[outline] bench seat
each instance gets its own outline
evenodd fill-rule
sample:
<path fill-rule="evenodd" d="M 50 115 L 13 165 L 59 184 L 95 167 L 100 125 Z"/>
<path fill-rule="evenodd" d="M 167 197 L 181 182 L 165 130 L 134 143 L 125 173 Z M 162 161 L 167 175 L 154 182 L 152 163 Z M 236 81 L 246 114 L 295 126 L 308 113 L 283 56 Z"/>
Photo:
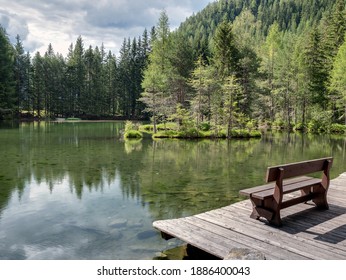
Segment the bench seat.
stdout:
<path fill-rule="evenodd" d="M 270 183 L 268 184 L 262 185 L 250 188 L 240 190 L 239 194 L 250 197 L 250 195 L 264 191 L 271 190 L 275 189 L 274 188 L 274 184 Z M 309 180 L 313 177 L 304 176 L 300 176 L 302 177 L 298 177 L 291 179 L 283 180 L 283 184 L 286 185 L 294 184 L 300 182 L 307 180 Z M 318 179 L 316 180 L 320 181 L 320 179 Z"/>
<path fill-rule="evenodd" d="M 287 184 L 283 183 L 283 194 L 287 194 L 293 192 L 298 191 L 304 188 L 308 188 L 321 183 L 321 179 L 309 178 L 311 179 L 295 182 L 296 183 Z M 274 188 L 273 183 L 269 189 L 258 192 L 252 193 L 252 197 L 260 199 L 265 199 L 270 197 L 273 196 L 274 192 Z"/>

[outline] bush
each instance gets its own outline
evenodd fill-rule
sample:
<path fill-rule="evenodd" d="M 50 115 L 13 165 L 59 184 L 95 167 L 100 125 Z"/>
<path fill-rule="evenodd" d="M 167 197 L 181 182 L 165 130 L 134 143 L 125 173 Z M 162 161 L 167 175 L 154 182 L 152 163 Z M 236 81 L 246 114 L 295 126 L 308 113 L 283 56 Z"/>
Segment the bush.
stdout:
<path fill-rule="evenodd" d="M 180 131 L 178 134 L 178 137 L 181 138 L 200 138 L 205 136 L 199 131 L 197 130 L 199 129 L 194 128 L 190 128 L 184 131 Z"/>
<path fill-rule="evenodd" d="M 155 134 L 153 134 L 152 138 L 174 138 L 179 134 L 175 131 L 171 130 L 163 130 L 165 131 L 160 131 Z"/>
<path fill-rule="evenodd" d="M 255 120 L 251 120 L 246 123 L 246 128 L 251 131 L 252 130 L 257 128 L 258 126 L 257 122 Z"/>
<path fill-rule="evenodd" d="M 177 124 L 172 122 L 169 122 L 165 123 L 161 123 L 157 125 L 157 130 L 177 130 L 178 128 Z"/>
<path fill-rule="evenodd" d="M 132 130 L 137 130 L 138 127 L 131 121 L 126 121 L 125 124 L 125 132 Z"/>
<path fill-rule="evenodd" d="M 296 131 L 305 131 L 306 130 L 306 126 L 302 123 L 299 123 L 295 124 L 295 125 L 293 129 Z"/>
<path fill-rule="evenodd" d="M 141 125 L 139 128 L 140 130 L 148 132 L 152 132 L 153 130 L 153 125 L 148 124 L 146 125 Z"/>
<path fill-rule="evenodd" d="M 308 131 L 314 133 L 321 133 L 328 132 L 330 129 L 331 125 L 332 113 L 331 111 L 327 111 L 317 110 L 318 108 L 317 109 L 313 111 L 311 120 L 308 124 Z"/>
<path fill-rule="evenodd" d="M 346 132 L 346 125 L 339 124 L 335 123 L 333 123 L 330 127 L 330 133 L 338 134 L 342 134 Z"/>
<path fill-rule="evenodd" d="M 138 132 L 138 125 L 137 125 L 130 121 L 126 121 L 125 125 L 124 136 L 125 139 L 140 139 L 144 136 L 143 135 L 139 130 Z"/>
<path fill-rule="evenodd" d="M 278 119 L 274 121 L 272 125 L 274 127 L 277 129 L 281 129 L 285 128 L 285 123 L 282 119 Z"/>
<path fill-rule="evenodd" d="M 250 137 L 253 138 L 261 138 L 262 137 L 262 133 L 260 131 L 256 130 L 252 130 L 251 132 L 250 130 Z"/>
<path fill-rule="evenodd" d="M 202 131 L 209 131 L 211 127 L 210 123 L 204 122 L 200 124 L 199 125 L 199 129 Z"/>
<path fill-rule="evenodd" d="M 142 133 L 136 130 L 129 130 L 125 132 L 124 137 L 126 139 L 141 139 L 143 137 Z"/>

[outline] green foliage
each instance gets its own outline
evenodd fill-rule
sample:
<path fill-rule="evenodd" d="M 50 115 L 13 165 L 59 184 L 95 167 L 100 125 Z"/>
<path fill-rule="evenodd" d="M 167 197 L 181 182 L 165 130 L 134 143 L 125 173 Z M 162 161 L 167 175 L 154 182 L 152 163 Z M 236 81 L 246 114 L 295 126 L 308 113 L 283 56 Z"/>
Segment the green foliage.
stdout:
<path fill-rule="evenodd" d="M 178 130 L 178 126 L 177 123 L 169 122 L 164 123 L 158 124 L 157 128 L 159 131 L 162 130 L 160 131 L 164 130 L 168 131 L 169 130 Z"/>
<path fill-rule="evenodd" d="M 141 125 L 139 128 L 140 131 L 151 132 L 153 131 L 153 125 L 149 124 L 145 124 L 147 125 Z"/>
<path fill-rule="evenodd" d="M 339 124 L 335 123 L 333 123 L 332 125 L 331 123 L 330 129 L 330 133 L 337 134 L 342 134 L 346 133 L 346 125 Z"/>
<path fill-rule="evenodd" d="M 214 59 L 216 67 L 219 75 L 222 79 L 227 77 L 231 75 L 235 75 L 239 70 L 239 66 L 240 54 L 239 50 L 236 45 L 236 42 L 231 23 L 224 20 L 217 28 L 215 34 L 213 42 L 214 50 L 213 48 L 214 54 Z"/>
<path fill-rule="evenodd" d="M 302 124 L 304 123 L 298 122 L 300 123 L 295 124 L 293 128 L 294 131 L 305 131 L 307 129 L 306 125 Z"/>
<path fill-rule="evenodd" d="M 208 131 L 212 128 L 211 127 L 210 123 L 204 122 L 202 123 L 200 123 L 198 128 L 202 131 Z"/>
<path fill-rule="evenodd" d="M 10 111 L 14 109 L 17 101 L 15 95 L 15 80 L 13 74 L 14 67 L 13 54 L 13 49 L 11 45 L 8 37 L 5 31 L 0 24 L 0 109 L 3 109 L 0 112 L 0 121 L 6 115 L 7 115 L 6 111 Z"/>
<path fill-rule="evenodd" d="M 124 136 L 125 139 L 139 139 L 143 138 L 143 134 L 139 131 L 138 132 L 139 126 L 139 125 L 134 123 L 130 121 L 126 121 L 125 123 Z"/>
<path fill-rule="evenodd" d="M 192 127 L 178 132 L 177 138 L 185 138 L 183 139 L 190 138 L 203 138 L 204 136 L 204 134 L 200 132 L 197 128 Z"/>
<path fill-rule="evenodd" d="M 125 132 L 132 130 L 138 130 L 138 125 L 131 121 L 126 121 L 125 124 Z"/>
<path fill-rule="evenodd" d="M 137 130 L 129 130 L 125 132 L 124 137 L 126 139 L 139 139 L 143 138 L 143 136 L 141 132 Z"/>
<path fill-rule="evenodd" d="M 346 25 L 345 0 L 326 0 L 312 1 L 290 0 L 285 1 L 263 0 L 221 0 L 210 3 L 205 9 L 189 18 L 175 31 L 171 32 L 167 14 L 163 11 L 149 35 L 145 29 L 142 37 L 124 39 L 117 57 L 102 46 L 85 48 L 82 37 L 78 37 L 75 43 L 71 44 L 66 58 L 55 53 L 51 44 L 44 54 L 36 53 L 32 59 L 24 50 L 19 37 L 15 46 L 11 46 L 5 32 L 1 28 L 0 108 L 12 113 L 18 109 L 38 118 L 73 117 L 94 119 L 105 118 L 152 118 L 154 133 L 161 122 L 166 130 L 166 124 L 171 118 L 179 127 L 174 129 L 191 135 L 195 134 L 191 129 L 207 131 L 211 128 L 216 136 L 227 127 L 227 136 L 232 138 L 231 131 L 235 128 L 247 128 L 253 131 L 256 122 L 266 122 L 290 129 L 294 123 L 310 124 L 310 131 L 326 131 L 327 124 L 312 115 L 315 106 L 331 112 L 330 122 L 346 121 L 346 104 L 344 85 L 344 46 Z M 202 123 L 208 123 L 211 127 L 203 127 Z"/>
<path fill-rule="evenodd" d="M 162 130 L 152 135 L 154 136 L 151 137 L 156 138 L 177 138 L 178 132 L 174 130 Z"/>
<path fill-rule="evenodd" d="M 272 128 L 273 127 L 276 129 L 281 129 L 285 128 L 285 123 L 282 119 L 278 118 L 276 118 L 272 124 Z"/>
<path fill-rule="evenodd" d="M 318 110 L 318 108 L 312 112 L 312 116 L 311 120 L 308 124 L 308 131 L 314 133 L 322 133 L 329 132 L 329 131 L 331 124 L 332 116 L 332 112 L 330 111 L 326 111 Z"/>

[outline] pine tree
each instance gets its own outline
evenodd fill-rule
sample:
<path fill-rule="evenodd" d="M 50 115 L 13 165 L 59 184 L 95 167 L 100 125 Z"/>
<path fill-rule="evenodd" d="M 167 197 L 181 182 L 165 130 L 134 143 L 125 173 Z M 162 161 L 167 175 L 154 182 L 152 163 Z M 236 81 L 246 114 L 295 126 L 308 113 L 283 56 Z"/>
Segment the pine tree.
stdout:
<path fill-rule="evenodd" d="M 331 75 L 331 83 L 330 88 L 340 94 L 338 99 L 339 103 L 339 106 L 344 108 L 343 115 L 345 122 L 345 126 L 346 124 L 346 74 L 345 76 L 346 70 L 346 40 L 344 42 L 339 49 L 334 61 L 333 68 Z M 346 36 L 345 34 L 345 40 Z"/>
<path fill-rule="evenodd" d="M 237 75 L 239 72 L 239 67 L 240 53 L 236 45 L 235 37 L 232 30 L 232 26 L 230 22 L 223 21 L 218 27 L 215 34 L 213 44 L 214 42 L 214 61 L 215 65 L 218 70 L 219 76 L 223 79 L 231 75 Z"/>
<path fill-rule="evenodd" d="M 17 99 L 15 95 L 15 78 L 13 74 L 14 73 L 13 50 L 5 30 L 4 30 L 0 24 L 0 119 L 4 117 L 2 116 L 10 112 L 14 113 L 15 108 L 17 105 Z"/>
<path fill-rule="evenodd" d="M 32 62 L 33 72 L 33 78 L 32 76 L 33 84 L 33 92 L 32 96 L 33 100 L 33 108 L 34 116 L 35 114 L 39 120 L 43 117 L 42 113 L 45 109 L 45 84 L 44 77 L 45 73 L 44 64 L 43 58 L 39 52 L 37 52 L 34 57 Z"/>
<path fill-rule="evenodd" d="M 15 51 L 15 70 L 14 68 L 16 83 L 16 95 L 18 99 L 18 107 L 19 111 L 24 110 L 30 110 L 29 95 L 29 86 L 30 60 L 24 50 L 23 44 L 18 34 L 16 38 Z"/>
<path fill-rule="evenodd" d="M 84 47 L 83 40 L 81 36 L 79 36 L 73 49 L 73 45 L 70 46 L 68 58 L 67 62 L 69 98 L 68 102 L 69 106 L 68 113 L 69 116 L 78 116 L 86 112 L 83 112 L 83 106 L 82 101 L 84 97 L 83 95 L 85 91 L 85 80 L 86 74 L 84 58 Z"/>
<path fill-rule="evenodd" d="M 319 30 L 315 27 L 310 33 L 307 39 L 307 43 L 303 51 L 304 53 L 304 63 L 306 70 L 306 82 L 307 82 L 312 104 L 318 104 L 321 108 L 326 109 L 328 100 L 327 95 L 327 91 L 328 73 L 326 67 L 327 56 L 323 48 L 321 36 Z"/>
<path fill-rule="evenodd" d="M 192 71 L 191 78 L 189 81 L 189 83 L 194 90 L 195 94 L 190 103 L 191 112 L 194 117 L 197 127 L 206 119 L 210 124 L 211 114 L 211 91 L 213 82 L 212 75 L 211 67 L 206 65 L 201 54 L 195 63 L 195 69 Z"/>
<path fill-rule="evenodd" d="M 147 68 L 144 72 L 142 86 L 144 90 L 142 97 L 138 100 L 146 104 L 146 111 L 152 114 L 154 126 L 154 131 L 156 134 L 156 125 L 159 117 L 164 122 L 167 120 L 168 116 L 172 114 L 174 109 L 174 104 L 172 101 L 172 96 L 169 95 L 169 82 L 172 71 L 172 67 L 170 60 L 171 41 L 168 16 L 165 11 L 162 11 L 157 26 L 155 39 L 152 43 L 152 50 L 149 56 L 149 64 Z"/>
<path fill-rule="evenodd" d="M 276 92 L 275 77 L 278 66 L 278 53 L 281 48 L 281 39 L 282 35 L 279 30 L 279 26 L 276 22 L 270 27 L 268 35 L 265 42 L 263 46 L 262 55 L 262 72 L 265 77 L 265 81 L 264 90 L 266 93 L 266 102 L 269 109 L 269 116 L 271 121 L 274 121 L 277 110 L 276 111 L 275 90 Z"/>

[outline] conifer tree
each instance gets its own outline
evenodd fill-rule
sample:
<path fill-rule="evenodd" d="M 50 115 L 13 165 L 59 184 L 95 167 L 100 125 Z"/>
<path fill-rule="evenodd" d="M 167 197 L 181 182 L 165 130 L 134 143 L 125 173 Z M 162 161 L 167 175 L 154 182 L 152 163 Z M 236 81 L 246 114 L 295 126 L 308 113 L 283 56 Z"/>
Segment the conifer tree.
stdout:
<path fill-rule="evenodd" d="M 334 61 L 333 68 L 331 75 L 331 83 L 330 88 L 335 91 L 339 93 L 338 104 L 339 104 L 339 108 L 344 108 L 343 113 L 344 114 L 339 114 L 344 117 L 345 123 L 346 126 L 346 74 L 345 76 L 346 70 L 346 39 L 339 49 Z M 345 36 L 346 38 L 346 33 Z"/>
<path fill-rule="evenodd" d="M 24 110 L 30 110 L 29 93 L 29 88 L 30 66 L 30 57 L 28 60 L 28 55 L 25 53 L 23 45 L 19 35 L 18 34 L 16 38 L 15 51 L 15 70 L 14 68 L 16 83 L 16 95 L 18 99 L 18 107 L 19 111 Z"/>
<path fill-rule="evenodd" d="M 175 108 L 173 107 L 172 98 L 169 94 L 169 81 L 172 67 L 171 66 L 170 59 L 171 41 L 168 16 L 165 11 L 162 11 L 157 26 L 155 39 L 152 43 L 152 50 L 149 56 L 149 63 L 147 68 L 144 72 L 142 86 L 144 90 L 142 96 L 139 100 L 147 106 L 146 111 L 152 114 L 154 129 L 155 134 L 156 132 L 156 125 L 159 117 L 165 122 L 168 116 L 172 113 Z"/>
<path fill-rule="evenodd" d="M 11 45 L 8 37 L 4 28 L 0 24 L 0 120 L 5 113 L 15 110 L 17 99 L 15 95 L 15 78 L 13 75 L 14 66 L 13 61 L 13 49 Z"/>

